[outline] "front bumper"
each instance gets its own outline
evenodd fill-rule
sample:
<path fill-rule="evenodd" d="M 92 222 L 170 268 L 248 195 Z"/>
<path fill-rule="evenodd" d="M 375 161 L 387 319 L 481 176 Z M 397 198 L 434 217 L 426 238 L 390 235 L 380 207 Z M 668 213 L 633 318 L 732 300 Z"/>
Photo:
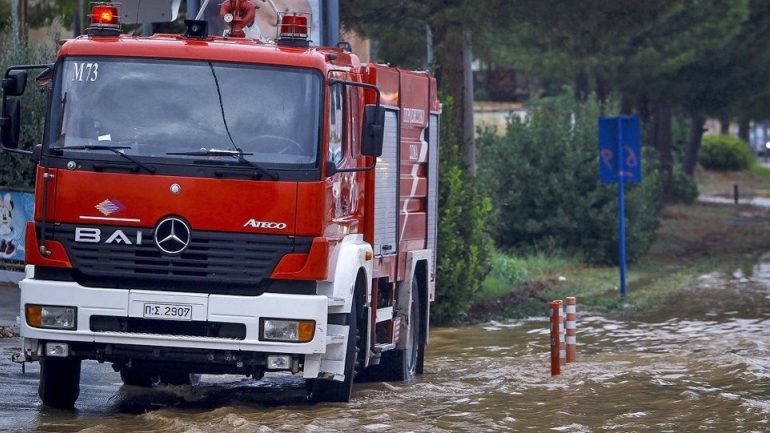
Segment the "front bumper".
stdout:
<path fill-rule="evenodd" d="M 152 347 L 183 351 L 188 349 L 305 355 L 305 377 L 316 377 L 321 357 L 327 350 L 327 332 L 328 297 L 318 295 L 298 295 L 267 293 L 254 297 L 210 294 L 113 289 L 85 287 L 73 282 L 37 280 L 29 276 L 20 282 L 21 292 L 21 315 L 20 334 L 25 340 L 25 350 L 28 354 L 38 342 L 49 341 L 80 343 L 95 343 L 108 345 Z M 193 305 L 193 320 L 200 322 L 213 322 L 241 324 L 245 326 L 245 337 L 241 339 L 215 337 L 105 331 L 95 331 L 92 327 L 92 316 L 133 318 L 142 319 L 143 306 L 146 302 Z M 307 343 L 271 342 L 260 340 L 260 318 L 275 318 L 305 320 L 312 320 L 316 322 L 314 337 Z M 24 310 L 26 304 L 60 305 L 77 307 L 77 321 L 75 330 L 44 329 L 28 326 Z"/>

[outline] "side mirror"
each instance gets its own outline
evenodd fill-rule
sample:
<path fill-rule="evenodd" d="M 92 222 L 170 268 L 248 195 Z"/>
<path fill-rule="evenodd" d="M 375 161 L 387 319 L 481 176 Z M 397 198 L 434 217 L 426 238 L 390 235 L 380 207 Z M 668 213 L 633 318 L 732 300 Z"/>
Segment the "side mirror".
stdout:
<path fill-rule="evenodd" d="M 27 78 L 28 75 L 26 70 L 8 70 L 6 76 L 2 81 L 2 88 L 6 96 L 19 96 L 23 94 L 26 88 Z"/>
<path fill-rule="evenodd" d="M 5 97 L 2 106 L 2 113 L 0 113 L 0 133 L 1 139 L 0 143 L 4 149 L 15 150 L 19 146 L 21 119 L 20 100 L 16 97 L 9 98 Z"/>
<path fill-rule="evenodd" d="M 362 133 L 361 146 L 361 153 L 366 156 L 375 157 L 382 156 L 385 116 L 385 108 L 375 104 L 367 104 L 364 110 L 364 125 Z"/>

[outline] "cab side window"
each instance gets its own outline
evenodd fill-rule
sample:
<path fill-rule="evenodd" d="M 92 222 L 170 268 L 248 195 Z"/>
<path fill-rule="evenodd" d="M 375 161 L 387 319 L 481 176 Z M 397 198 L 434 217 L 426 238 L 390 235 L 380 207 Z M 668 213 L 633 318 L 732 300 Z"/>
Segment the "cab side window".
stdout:
<path fill-rule="evenodd" d="M 338 165 L 342 162 L 344 155 L 343 139 L 344 135 L 344 85 L 340 84 L 336 84 L 331 87 L 330 92 L 329 129 L 329 151 L 328 160 Z"/>

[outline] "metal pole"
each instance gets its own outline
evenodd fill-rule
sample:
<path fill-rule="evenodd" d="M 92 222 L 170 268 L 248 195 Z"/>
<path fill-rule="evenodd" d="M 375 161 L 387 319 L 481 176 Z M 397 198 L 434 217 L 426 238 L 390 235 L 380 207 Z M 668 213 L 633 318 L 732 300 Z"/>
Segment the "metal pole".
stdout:
<path fill-rule="evenodd" d="M 200 7 L 200 3 L 199 0 L 187 0 L 186 19 L 190 20 L 194 18 L 197 14 Z"/>
<path fill-rule="evenodd" d="M 561 301 L 553 301 L 549 304 L 550 310 L 550 358 L 551 376 L 555 376 L 560 374 L 560 363 L 559 354 L 560 350 L 559 331 L 559 310 Z"/>
<path fill-rule="evenodd" d="M 624 213 L 624 171 L 623 173 L 624 163 L 623 158 L 624 154 L 622 118 L 618 116 L 617 121 L 618 144 L 617 151 L 618 171 L 617 175 L 618 195 L 618 218 L 620 269 L 620 294 L 623 299 L 626 295 L 626 251 Z"/>
<path fill-rule="evenodd" d="M 197 15 L 195 16 L 195 20 L 201 20 L 204 15 L 204 13 L 210 1 L 211 0 L 205 0 L 203 4 L 198 11 Z"/>
<path fill-rule="evenodd" d="M 567 297 L 566 300 L 567 305 L 566 306 L 566 362 L 568 363 L 575 362 L 576 358 L 576 297 Z"/>
<path fill-rule="evenodd" d="M 334 47 L 340 42 L 340 36 L 339 0 L 326 0 L 326 21 L 326 45 Z"/>
<path fill-rule="evenodd" d="M 567 358 L 566 346 L 565 323 L 565 318 L 563 302 L 559 299 L 558 315 L 559 313 L 559 324 L 558 328 L 559 336 L 559 362 L 560 366 L 565 366 Z"/>
<path fill-rule="evenodd" d="M 74 37 L 78 37 L 83 33 L 84 23 L 84 0 L 79 0 L 77 9 L 75 13 L 75 19 L 73 23 L 73 33 Z"/>

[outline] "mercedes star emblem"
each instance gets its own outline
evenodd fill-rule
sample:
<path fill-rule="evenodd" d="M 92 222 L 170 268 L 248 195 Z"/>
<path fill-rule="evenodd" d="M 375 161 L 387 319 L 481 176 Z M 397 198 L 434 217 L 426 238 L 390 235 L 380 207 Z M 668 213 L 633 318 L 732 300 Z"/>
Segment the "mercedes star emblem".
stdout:
<path fill-rule="evenodd" d="M 154 236 L 154 240 L 159 249 L 165 253 L 170 254 L 180 254 L 190 243 L 191 232 L 190 228 L 185 222 L 178 218 L 174 217 L 168 217 L 159 222 L 155 229 Z"/>

